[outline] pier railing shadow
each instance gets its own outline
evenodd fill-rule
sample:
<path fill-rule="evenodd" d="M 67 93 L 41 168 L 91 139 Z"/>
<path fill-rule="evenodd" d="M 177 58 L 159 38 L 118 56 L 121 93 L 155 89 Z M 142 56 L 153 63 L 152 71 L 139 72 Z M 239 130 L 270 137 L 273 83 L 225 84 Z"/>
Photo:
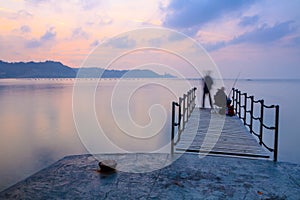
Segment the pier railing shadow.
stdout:
<path fill-rule="evenodd" d="M 174 146 L 179 142 L 181 134 L 184 130 L 185 129 L 185 125 L 188 121 L 188 120 L 196 105 L 195 101 L 196 97 L 196 92 L 197 88 L 195 87 L 191 89 L 185 94 L 183 94 L 183 97 L 179 97 L 179 101 L 177 102 L 172 102 L 172 113 L 171 134 L 171 155 L 173 155 L 174 151 Z M 175 142 L 175 138 L 176 126 L 177 128 L 177 138 Z"/>
<path fill-rule="evenodd" d="M 259 100 L 255 100 L 253 95 L 249 97 L 247 93 L 243 93 L 239 90 L 235 88 L 232 88 L 233 96 L 232 95 L 234 109 L 237 116 L 243 120 L 245 126 L 249 128 L 251 134 L 255 135 L 259 139 L 259 144 L 265 147 L 268 151 L 273 152 L 273 161 L 277 162 L 278 150 L 278 140 L 279 118 L 279 105 L 274 105 L 266 106 L 263 99 Z M 274 109 L 274 126 L 267 126 L 264 121 L 265 114 L 264 116 L 265 109 Z M 269 147 L 263 140 L 264 129 L 270 130 L 274 132 L 274 138 L 273 147 Z M 259 124 L 259 132 L 255 131 L 254 130 L 253 122 L 256 120 Z M 254 116 L 254 110 L 256 106 L 259 106 L 259 112 L 258 116 Z"/>

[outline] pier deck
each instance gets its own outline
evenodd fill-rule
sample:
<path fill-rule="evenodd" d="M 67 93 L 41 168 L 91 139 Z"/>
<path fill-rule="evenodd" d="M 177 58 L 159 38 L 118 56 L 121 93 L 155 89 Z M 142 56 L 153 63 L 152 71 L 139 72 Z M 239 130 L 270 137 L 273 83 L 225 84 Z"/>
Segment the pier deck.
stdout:
<path fill-rule="evenodd" d="M 192 113 L 187 123 L 186 123 L 184 131 L 180 134 L 180 138 L 174 148 L 176 152 L 193 152 L 202 154 L 231 156 L 259 158 L 268 158 L 271 156 L 259 144 L 257 140 L 250 133 L 244 125 L 242 121 L 236 116 L 232 116 L 232 117 L 221 115 L 211 112 L 211 109 L 200 109 L 196 107 Z"/>

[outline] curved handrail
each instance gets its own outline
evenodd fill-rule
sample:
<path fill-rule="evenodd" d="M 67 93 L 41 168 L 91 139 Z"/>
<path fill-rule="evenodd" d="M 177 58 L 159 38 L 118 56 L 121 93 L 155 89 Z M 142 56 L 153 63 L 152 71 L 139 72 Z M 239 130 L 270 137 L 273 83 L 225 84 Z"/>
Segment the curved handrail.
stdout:
<path fill-rule="evenodd" d="M 194 109 L 196 105 L 195 101 L 196 97 L 196 92 L 194 92 L 198 89 L 195 87 L 191 89 L 185 94 L 183 94 L 183 97 L 179 97 L 179 101 L 177 102 L 172 102 L 172 115 L 171 134 L 171 152 L 172 156 L 174 152 L 174 147 L 180 140 L 180 138 L 181 134 L 185 127 L 185 125 Z M 176 142 L 174 141 L 175 135 L 175 127 L 177 127 L 177 138 Z M 175 119 L 176 111 L 176 107 L 178 107 L 177 111 L 178 115 L 177 122 Z"/>
<path fill-rule="evenodd" d="M 262 122 L 263 127 L 270 130 L 273 130 L 277 127 L 273 126 L 267 126 L 263 123 Z"/>
<path fill-rule="evenodd" d="M 239 90 L 235 88 L 232 88 L 233 94 L 232 99 L 233 97 L 233 105 L 237 116 L 243 120 L 245 126 L 249 127 L 250 131 L 250 133 L 256 136 L 259 140 L 259 144 L 264 146 L 265 148 L 271 152 L 273 152 L 273 161 L 277 161 L 278 146 L 278 142 L 279 120 L 279 105 L 265 105 L 263 99 L 257 100 L 254 99 L 254 96 L 248 96 L 247 93 L 243 93 Z M 274 126 L 267 126 L 264 122 L 264 109 L 275 109 L 275 113 Z M 273 130 L 274 132 L 274 144 L 273 148 L 267 146 L 263 140 L 263 131 L 264 129 Z M 253 120 L 258 120 L 259 122 L 259 134 L 254 131 L 253 128 Z M 260 116 L 254 116 L 254 106 L 257 104 L 261 105 L 260 106 Z M 250 123 L 247 123 L 247 116 L 250 116 Z M 248 109 L 248 99 L 250 99 L 250 109 Z M 244 101 L 241 100 L 243 99 Z M 242 115 L 243 112 L 243 117 Z"/>
<path fill-rule="evenodd" d="M 275 108 L 275 105 L 272 105 L 268 106 L 263 104 L 264 108 Z"/>
<path fill-rule="evenodd" d="M 252 116 L 252 119 L 256 120 L 260 120 L 260 117 L 256 117 Z"/>

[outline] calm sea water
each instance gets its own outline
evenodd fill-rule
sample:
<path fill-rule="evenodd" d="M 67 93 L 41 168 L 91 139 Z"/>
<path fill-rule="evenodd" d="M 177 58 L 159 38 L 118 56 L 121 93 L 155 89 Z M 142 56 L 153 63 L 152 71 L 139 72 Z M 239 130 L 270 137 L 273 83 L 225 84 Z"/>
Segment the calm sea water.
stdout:
<path fill-rule="evenodd" d="M 77 132 L 72 110 L 72 97 L 74 80 L 28 80 L 24 79 L 14 80 L 0 80 L 0 158 L 0 191 L 12 184 L 28 176 L 67 155 L 88 153 L 81 140 L 85 138 Z M 122 86 L 118 94 L 114 93 L 115 85 L 119 80 L 106 80 L 101 82 L 95 93 L 95 103 L 94 108 L 97 119 L 103 131 L 110 134 L 105 135 L 124 152 L 141 152 L 145 151 L 162 152 L 170 150 L 168 144 L 170 136 L 170 102 L 176 99 L 176 95 L 183 94 L 191 85 L 201 88 L 200 81 L 191 81 L 190 85 L 174 80 L 165 80 L 159 83 L 145 83 L 141 80 L 128 80 L 121 83 Z M 280 104 L 279 160 L 291 162 L 300 164 L 300 126 L 298 114 L 300 110 L 298 105 L 300 86 L 300 81 L 274 81 L 260 80 L 246 81 L 240 80 L 235 87 L 254 95 L 257 99 L 264 98 L 267 104 Z M 125 117 L 125 121 L 118 119 L 111 111 L 112 105 L 118 111 L 124 108 L 127 93 L 125 88 L 130 88 L 138 83 L 141 87 L 136 90 L 128 101 L 129 114 L 126 118 L 126 112 L 122 113 Z M 128 134 L 132 127 L 126 121 L 128 117 L 141 128 L 132 135 Z M 160 127 L 155 133 L 148 133 L 146 140 L 142 135 L 148 126 Z M 229 80 L 225 82 L 226 88 L 231 88 L 234 82 Z M 159 116 L 152 115 L 151 110 L 158 109 Z M 88 107 L 83 100 L 82 105 L 75 105 L 83 108 Z M 80 119 L 88 124 L 89 119 Z M 201 95 L 202 91 L 198 90 L 197 95 Z M 168 87 L 176 88 L 173 92 Z M 113 104 L 111 98 L 117 99 Z M 163 86 L 167 81 L 169 86 Z M 110 152 L 104 148 L 103 152 Z"/>

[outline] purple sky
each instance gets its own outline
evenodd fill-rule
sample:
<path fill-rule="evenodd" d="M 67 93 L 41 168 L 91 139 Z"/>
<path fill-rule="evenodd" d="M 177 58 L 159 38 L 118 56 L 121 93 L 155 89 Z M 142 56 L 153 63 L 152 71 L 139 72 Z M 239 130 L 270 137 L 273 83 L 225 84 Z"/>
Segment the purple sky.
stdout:
<path fill-rule="evenodd" d="M 127 1 L 121 0 L 65 0 L 61 1 L 49 0 L 12 0 L 0 2 L 0 59 L 6 61 L 37 61 L 54 60 L 59 61 L 71 67 L 79 67 L 86 57 L 97 45 L 115 35 L 138 28 L 149 27 L 165 27 L 181 32 L 194 39 L 205 48 L 220 70 L 223 77 L 235 77 L 240 71 L 243 78 L 300 78 L 300 1 L 295 0 L 285 1 L 246 1 L 238 0 L 226 1 L 204 0 L 131 0 Z M 129 40 L 116 41 L 119 45 L 134 45 L 134 43 L 126 44 Z"/>

